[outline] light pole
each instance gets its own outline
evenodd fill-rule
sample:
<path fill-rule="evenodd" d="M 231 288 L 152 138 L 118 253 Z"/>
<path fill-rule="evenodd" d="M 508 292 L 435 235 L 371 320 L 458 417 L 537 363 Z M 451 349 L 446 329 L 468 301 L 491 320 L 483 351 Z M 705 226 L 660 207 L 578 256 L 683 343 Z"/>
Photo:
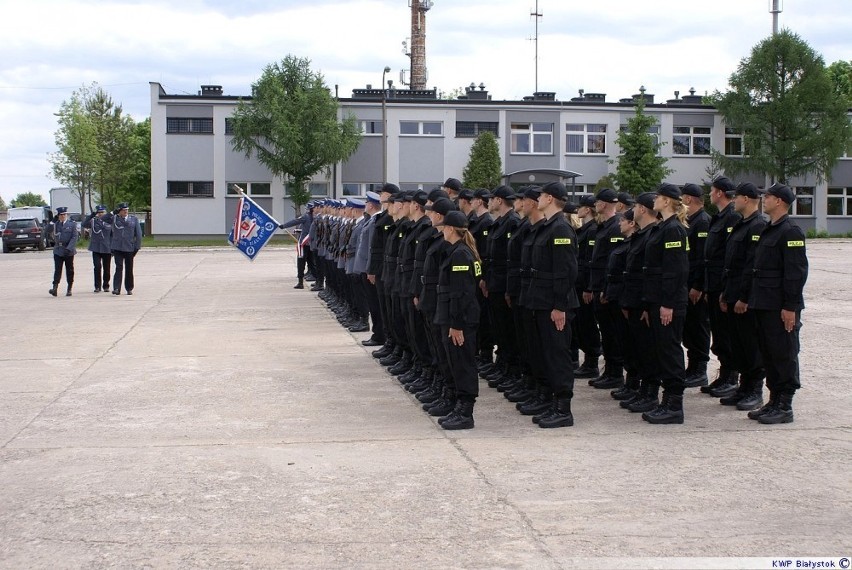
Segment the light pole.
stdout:
<path fill-rule="evenodd" d="M 383 71 L 382 82 L 382 126 L 383 150 L 382 154 L 383 164 L 383 177 L 382 184 L 386 183 L 388 178 L 387 157 L 388 152 L 387 139 L 387 87 L 385 83 L 385 75 L 391 71 L 390 66 L 386 66 Z"/>

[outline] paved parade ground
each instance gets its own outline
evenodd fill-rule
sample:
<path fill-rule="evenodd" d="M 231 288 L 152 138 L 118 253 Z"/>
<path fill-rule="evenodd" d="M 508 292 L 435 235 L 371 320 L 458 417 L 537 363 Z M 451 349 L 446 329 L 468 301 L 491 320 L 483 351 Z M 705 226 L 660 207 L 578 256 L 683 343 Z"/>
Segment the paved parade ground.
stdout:
<path fill-rule="evenodd" d="M 806 289 L 801 362 L 803 388 L 794 400 L 795 424 L 764 426 L 692 388 L 685 397 L 685 425 L 654 426 L 619 408 L 606 392 L 577 381 L 573 428 L 541 430 L 483 382 L 472 431 L 445 433 L 359 343 L 368 336 L 343 330 L 313 292 L 295 289 L 295 250 L 283 246 L 265 250 L 253 264 L 230 249 L 143 249 L 136 259 L 136 286 L 133 297 L 91 293 L 91 255 L 77 254 L 77 285 L 72 298 L 48 296 L 53 265 L 50 252 L 0 254 L 0 568 L 174 567 L 259 568 L 556 568 L 613 567 L 627 559 L 658 557 L 842 557 L 852 551 L 852 241 L 819 239 L 808 243 L 811 271 Z"/>

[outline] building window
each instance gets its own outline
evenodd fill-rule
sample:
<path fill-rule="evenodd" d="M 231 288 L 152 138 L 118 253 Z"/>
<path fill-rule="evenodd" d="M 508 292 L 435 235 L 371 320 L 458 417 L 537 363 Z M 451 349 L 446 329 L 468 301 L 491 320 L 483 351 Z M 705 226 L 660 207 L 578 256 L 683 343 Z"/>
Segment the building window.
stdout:
<path fill-rule="evenodd" d="M 379 193 L 381 191 L 382 183 L 342 183 L 342 190 L 343 196 L 365 196 L 368 191 Z"/>
<path fill-rule="evenodd" d="M 711 127 L 673 127 L 673 150 L 674 154 L 683 155 L 710 155 L 711 151 Z"/>
<path fill-rule="evenodd" d="M 413 121 L 400 121 L 400 135 L 413 136 L 443 136 L 443 123 L 439 122 Z"/>
<path fill-rule="evenodd" d="M 566 154 L 605 154 L 606 150 L 606 134 L 607 126 L 604 124 L 566 124 L 567 133 L 566 138 Z"/>
<path fill-rule="evenodd" d="M 312 182 L 306 183 L 306 187 L 307 187 L 311 196 L 328 196 L 329 184 L 328 182 Z M 290 184 L 285 184 L 284 186 L 285 196 L 290 196 Z"/>
<path fill-rule="evenodd" d="M 724 154 L 727 156 L 743 156 L 743 136 L 741 130 L 725 127 L 725 143 Z"/>
<path fill-rule="evenodd" d="M 358 122 L 361 131 L 363 135 L 368 136 L 377 136 L 383 134 L 384 130 L 384 126 L 383 121 L 379 120 L 362 120 Z"/>
<path fill-rule="evenodd" d="M 830 216 L 852 216 L 852 187 L 829 187 L 827 199 L 827 214 Z"/>
<path fill-rule="evenodd" d="M 167 181 L 167 197 L 188 198 L 212 198 L 214 195 L 214 185 L 212 181 L 207 181 L 203 182 L 197 181 L 193 182 L 183 181 Z"/>
<path fill-rule="evenodd" d="M 226 196 L 238 196 L 239 193 L 234 186 L 238 186 L 244 190 L 249 196 L 267 196 L 271 195 L 271 183 L 258 183 L 254 182 L 250 183 L 244 182 L 228 182 Z"/>
<path fill-rule="evenodd" d="M 794 191 L 796 195 L 796 199 L 792 206 L 792 215 L 797 216 L 814 216 L 814 187 L 795 187 Z"/>
<path fill-rule="evenodd" d="M 233 127 L 233 119 L 231 118 L 225 118 L 224 134 L 227 135 L 232 135 L 234 134 Z"/>
<path fill-rule="evenodd" d="M 476 138 L 483 132 L 490 132 L 497 137 L 499 136 L 499 122 L 466 121 L 456 121 L 456 138 Z"/>
<path fill-rule="evenodd" d="M 178 133 L 205 134 L 213 134 L 213 118 L 167 118 L 167 133 L 173 134 Z"/>
<path fill-rule="evenodd" d="M 653 125 L 648 127 L 647 131 L 651 136 L 656 149 L 658 156 L 660 153 L 660 125 Z M 627 125 L 620 125 L 619 131 L 622 133 L 628 132 L 629 128 Z M 623 154 L 624 153 L 624 149 L 620 148 L 618 153 Z"/>
<path fill-rule="evenodd" d="M 553 123 L 511 123 L 511 154 L 552 154 L 553 144 Z"/>

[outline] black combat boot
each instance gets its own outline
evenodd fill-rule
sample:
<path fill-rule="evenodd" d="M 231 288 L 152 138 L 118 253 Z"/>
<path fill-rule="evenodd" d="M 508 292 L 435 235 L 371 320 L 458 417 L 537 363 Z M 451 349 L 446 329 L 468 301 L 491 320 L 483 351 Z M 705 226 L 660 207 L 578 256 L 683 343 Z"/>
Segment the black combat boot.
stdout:
<path fill-rule="evenodd" d="M 474 428 L 473 411 L 475 400 L 467 398 L 464 400 L 460 400 L 452 412 L 444 418 L 437 420 L 444 430 L 457 430 L 470 429 Z"/>
<path fill-rule="evenodd" d="M 393 375 L 401 375 L 409 371 L 413 366 L 413 361 L 412 354 L 408 351 L 403 351 L 403 355 L 401 359 L 396 363 L 388 368 L 388 372 Z"/>
<path fill-rule="evenodd" d="M 72 296 L 72 288 L 73 284 L 69 283 L 67 286 L 66 295 L 68 297 Z"/>
<path fill-rule="evenodd" d="M 770 411 L 777 405 L 778 401 L 778 394 L 770 391 L 770 396 L 768 402 L 760 408 L 749 411 L 748 415 L 749 419 L 758 420 L 762 416 L 766 414 Z"/>
<path fill-rule="evenodd" d="M 646 382 L 642 395 L 626 407 L 629 411 L 634 413 L 651 411 L 655 409 L 659 406 L 658 396 L 659 390 L 659 384 L 656 383 Z"/>
<path fill-rule="evenodd" d="M 528 374 L 527 375 L 521 374 L 521 381 L 515 389 L 511 391 L 504 392 L 504 397 L 510 402 L 517 403 L 527 401 L 535 395 L 535 381 L 532 376 Z"/>
<path fill-rule="evenodd" d="M 643 413 L 642 418 L 646 421 L 653 424 L 682 424 L 684 421 L 683 406 L 683 395 L 674 395 L 664 391 L 663 401 L 657 408 L 651 411 Z"/>
<path fill-rule="evenodd" d="M 303 279 L 299 279 L 297 283 L 293 288 L 296 289 L 304 289 L 304 281 Z"/>
<path fill-rule="evenodd" d="M 443 377 L 439 375 L 437 371 L 433 370 L 429 370 L 427 373 L 429 378 L 429 384 L 425 389 L 415 394 L 415 398 L 422 403 L 433 402 L 439 398 L 441 394 L 441 389 L 444 383 Z"/>
<path fill-rule="evenodd" d="M 749 393 L 736 404 L 737 409 L 743 411 L 748 411 L 756 409 L 763 405 L 763 378 L 753 381 Z"/>
<path fill-rule="evenodd" d="M 697 362 L 695 363 L 690 363 L 686 371 L 685 382 L 685 387 L 689 388 L 691 387 L 708 386 L 708 379 L 706 371 L 707 369 L 707 362 Z"/>
<path fill-rule="evenodd" d="M 607 365 L 604 377 L 598 379 L 591 385 L 597 389 L 609 389 L 622 387 L 624 383 L 623 372 L 623 367 L 619 365 Z"/>
<path fill-rule="evenodd" d="M 403 348 L 401 345 L 397 345 L 390 354 L 380 359 L 379 363 L 384 366 L 393 366 L 399 362 L 402 358 L 403 352 Z"/>
<path fill-rule="evenodd" d="M 575 378 L 595 378 L 599 377 L 598 356 L 590 356 L 586 355 L 584 359 L 583 365 L 573 371 Z"/>
<path fill-rule="evenodd" d="M 538 423 L 540 428 L 556 428 L 573 426 L 574 422 L 573 416 L 571 410 L 571 398 L 559 398 L 556 400 L 553 413 L 546 417 L 541 419 Z"/>
<path fill-rule="evenodd" d="M 721 398 L 732 396 L 736 393 L 739 388 L 739 373 L 736 371 L 729 371 L 726 380 L 715 388 L 710 390 L 709 394 L 714 397 L 722 399 Z"/>
<path fill-rule="evenodd" d="M 387 339 L 381 348 L 375 350 L 371 353 L 374 358 L 380 359 L 385 357 L 389 355 L 393 352 L 394 348 L 393 342 L 389 339 Z"/>
<path fill-rule="evenodd" d="M 54 283 L 51 289 L 48 290 L 49 294 L 55 297 L 57 296 L 57 290 L 58 284 Z"/>
<path fill-rule="evenodd" d="M 354 323 L 349 327 L 349 332 L 369 332 L 369 324 L 366 317 L 361 317 Z"/>
<path fill-rule="evenodd" d="M 411 383 L 418 379 L 422 373 L 422 369 L 419 365 L 415 365 L 407 372 L 398 376 L 397 378 L 401 384 L 406 385 Z"/>
<path fill-rule="evenodd" d="M 618 400 L 623 401 L 632 399 L 638 393 L 641 383 L 640 377 L 638 373 L 634 371 L 628 371 L 627 374 L 624 386 L 611 392 L 611 398 Z"/>
<path fill-rule="evenodd" d="M 550 403 L 549 407 L 540 413 L 532 417 L 532 422 L 535 424 L 539 424 L 539 422 L 556 412 L 556 401 L 554 397 Z"/>
<path fill-rule="evenodd" d="M 445 387 L 443 396 L 432 404 L 425 410 L 430 416 L 437 417 L 444 417 L 454 410 L 457 402 L 455 388 Z"/>
<path fill-rule="evenodd" d="M 766 413 L 758 417 L 758 421 L 762 424 L 768 424 L 791 423 L 795 420 L 792 407 L 792 401 L 795 394 L 789 393 L 779 395 L 777 404 Z"/>
<path fill-rule="evenodd" d="M 540 414 L 550 408 L 553 400 L 552 395 L 549 390 L 539 388 L 535 397 L 526 402 L 517 404 L 516 407 L 519 412 L 523 415 L 527 415 L 532 416 Z"/>

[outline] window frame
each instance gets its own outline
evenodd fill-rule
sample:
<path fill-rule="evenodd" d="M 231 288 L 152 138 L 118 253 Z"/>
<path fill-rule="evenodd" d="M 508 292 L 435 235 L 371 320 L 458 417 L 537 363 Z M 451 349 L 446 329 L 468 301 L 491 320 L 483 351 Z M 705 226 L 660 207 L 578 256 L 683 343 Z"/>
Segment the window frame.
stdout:
<path fill-rule="evenodd" d="M 365 197 L 368 191 L 372 191 L 377 193 L 381 191 L 382 183 L 376 182 L 372 183 L 366 182 L 343 182 L 341 188 L 342 196 L 347 197 Z M 357 187 L 357 193 L 347 193 L 347 186 L 353 186 Z"/>
<path fill-rule="evenodd" d="M 674 126 L 672 132 L 672 152 L 673 156 L 686 156 L 707 157 L 712 155 L 712 127 L 696 126 Z M 697 140 L 706 140 L 706 152 L 696 152 L 697 144 Z M 677 138 L 686 139 L 686 144 L 688 148 L 688 152 L 678 152 L 678 148 L 684 143 L 677 142 Z M 708 132 L 696 132 L 696 129 L 706 130 Z M 688 129 L 688 132 L 678 131 L 678 129 Z"/>
<path fill-rule="evenodd" d="M 330 188 L 330 181 L 309 181 L 306 182 L 311 197 L 328 197 Z M 289 192 L 290 184 L 285 182 L 284 187 L 284 198 L 290 198 L 290 190 Z M 324 193 L 315 193 L 314 190 L 321 186 L 325 187 Z"/>
<path fill-rule="evenodd" d="M 659 123 L 658 124 L 652 125 L 648 127 L 647 132 L 654 138 L 656 149 L 656 156 L 661 156 L 661 150 L 662 146 L 661 137 L 661 127 Z M 619 127 L 619 133 L 627 131 L 629 129 L 629 125 L 625 124 L 621 124 Z M 619 145 L 619 156 L 624 154 L 624 149 Z"/>
<path fill-rule="evenodd" d="M 796 197 L 791 208 L 790 215 L 794 217 L 801 217 L 812 218 L 816 216 L 815 211 L 816 188 L 812 186 L 791 187 Z M 800 213 L 799 208 L 806 203 L 810 203 L 810 213 Z M 805 198 L 809 198 L 809 200 L 803 199 Z"/>
<path fill-rule="evenodd" d="M 246 191 L 247 195 L 261 197 L 268 197 L 272 195 L 271 188 L 271 182 L 246 182 L 238 181 L 236 182 L 230 181 L 226 183 L 226 197 L 237 197 L 240 195 L 233 189 L 233 185 L 238 185 Z M 264 192 L 264 186 L 266 187 Z"/>
<path fill-rule="evenodd" d="M 476 138 L 484 132 L 490 132 L 497 138 L 499 138 L 499 121 L 461 121 L 457 120 L 455 126 L 455 138 Z M 471 125 L 473 129 L 460 129 L 460 125 Z"/>
<path fill-rule="evenodd" d="M 384 133 L 384 121 L 381 119 L 376 120 L 368 119 L 358 119 L 358 126 L 362 136 L 369 137 L 381 137 Z M 365 128 L 367 124 L 373 125 L 374 130 L 377 126 L 380 129 L 377 131 L 369 131 Z"/>
<path fill-rule="evenodd" d="M 595 156 L 607 154 L 607 143 L 608 125 L 604 123 L 566 123 L 566 138 L 565 155 L 588 155 Z M 591 147 L 590 141 L 591 137 L 603 137 L 603 143 L 602 150 L 598 152 L 593 152 L 589 150 Z M 579 151 L 570 151 L 571 146 L 570 141 L 571 137 L 581 137 L 583 145 L 583 150 Z M 593 131 L 588 129 L 591 127 L 603 127 L 603 131 Z M 572 127 L 580 127 L 581 126 L 582 130 L 569 128 Z"/>
<path fill-rule="evenodd" d="M 510 125 L 510 154 L 517 155 L 554 156 L 553 145 L 554 123 L 534 122 L 512 122 Z M 549 150 L 545 151 L 535 151 L 536 145 L 536 136 L 544 136 L 549 135 Z M 515 143 L 523 136 L 526 137 L 528 151 L 517 150 L 519 146 Z M 538 130 L 534 127 L 547 125 L 551 128 L 547 131 L 543 130 Z M 526 125 L 526 128 L 522 128 L 521 125 Z"/>
<path fill-rule="evenodd" d="M 724 155 L 734 157 L 742 157 L 746 156 L 744 150 L 744 135 L 740 129 L 736 129 L 729 127 L 725 127 L 725 132 Z M 728 152 L 729 141 L 733 141 L 738 139 L 740 151 L 739 154 L 732 154 Z"/>
<path fill-rule="evenodd" d="M 166 123 L 166 134 L 195 134 L 214 135 L 213 117 L 167 117 Z M 185 128 L 181 128 L 180 125 L 185 125 Z"/>
<path fill-rule="evenodd" d="M 852 216 L 852 186 L 843 187 L 835 186 L 829 186 L 827 189 L 826 199 L 827 217 L 837 218 L 848 217 Z M 841 213 L 831 213 L 829 210 L 829 205 L 833 199 L 840 202 L 841 206 Z M 839 190 L 839 193 L 832 194 L 832 191 L 836 191 Z"/>
<path fill-rule="evenodd" d="M 169 180 L 167 183 L 167 198 L 177 198 L 181 199 L 188 198 L 215 198 L 215 186 L 214 181 L 185 181 Z M 173 185 L 186 184 L 187 186 L 187 193 L 175 193 L 173 190 Z M 206 188 L 209 184 L 209 193 L 200 190 L 196 193 L 195 189 L 195 185 L 204 185 Z"/>
<path fill-rule="evenodd" d="M 409 120 L 399 120 L 399 137 L 423 137 L 440 138 L 444 136 L 444 123 L 441 121 Z M 425 125 L 439 125 L 440 129 L 440 133 L 426 133 Z M 409 125 L 416 124 L 417 126 L 417 132 L 409 132 L 407 133 L 403 132 L 403 124 Z"/>

